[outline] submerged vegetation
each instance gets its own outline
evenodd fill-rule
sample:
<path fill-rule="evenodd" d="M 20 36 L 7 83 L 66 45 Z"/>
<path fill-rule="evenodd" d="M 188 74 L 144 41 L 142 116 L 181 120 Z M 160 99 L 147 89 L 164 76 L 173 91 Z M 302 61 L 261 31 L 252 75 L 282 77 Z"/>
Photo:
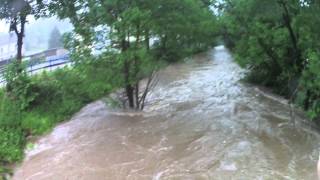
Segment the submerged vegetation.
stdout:
<path fill-rule="evenodd" d="M 35 1 L 40 4 L 29 4 L 27 9 L 23 8 L 15 9 L 14 14 L 9 12 L 1 14 L 0 18 L 7 19 L 24 30 L 25 21 L 20 21 L 19 18 L 25 19 L 27 15 L 38 12 L 39 7 L 42 11 L 36 15 L 40 16 L 48 13 L 41 12 L 49 9 L 51 15 L 56 15 L 62 19 L 68 18 L 74 26 L 74 31 L 64 35 L 65 45 L 70 52 L 72 63 L 70 67 L 31 76 L 26 71 L 19 54 L 21 50 L 19 45 L 17 60 L 12 63 L 5 74 L 6 87 L 0 90 L 0 164 L 2 168 L 23 158 L 23 150 L 26 145 L 27 140 L 35 136 L 48 132 L 58 123 L 67 119 L 86 104 L 102 97 L 120 88 L 124 88 L 126 104 L 129 108 L 143 109 L 145 99 L 154 79 L 154 74 L 163 64 L 178 61 L 189 55 L 205 50 L 213 45 L 217 32 L 215 16 L 210 9 L 211 1 L 201 0 L 182 0 L 177 1 L 167 0 L 150 0 L 146 1 L 132 0 L 106 0 L 96 1 L 84 0 L 80 1 L 72 0 L 54 0 L 47 4 L 40 1 Z M 11 7 L 10 1 L 3 1 L 7 3 L 0 4 L 0 10 Z M 143 79 L 147 79 L 146 85 L 139 82 Z M 23 43 L 21 38 L 18 43 Z M 21 31 L 22 38 L 25 35 Z"/>
<path fill-rule="evenodd" d="M 225 0 L 221 7 L 221 18 L 220 16 L 221 29 L 226 45 L 234 52 L 237 62 L 243 66 L 249 69 L 247 79 L 251 82 L 272 88 L 276 92 L 292 100 L 307 111 L 312 119 L 317 119 L 320 114 L 320 65 L 319 61 L 320 53 L 320 35 L 319 31 L 320 25 L 320 17 L 318 14 L 320 11 L 320 5 L 319 1 L 311 0 Z"/>

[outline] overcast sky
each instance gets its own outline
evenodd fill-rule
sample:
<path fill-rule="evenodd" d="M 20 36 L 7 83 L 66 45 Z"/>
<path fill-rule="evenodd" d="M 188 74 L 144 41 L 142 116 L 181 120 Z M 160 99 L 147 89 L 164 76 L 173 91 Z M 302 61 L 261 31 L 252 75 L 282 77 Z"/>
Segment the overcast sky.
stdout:
<path fill-rule="evenodd" d="M 68 20 L 61 21 L 56 18 L 57 17 L 46 18 L 42 18 L 35 20 L 31 15 L 29 19 L 28 17 L 28 22 L 26 25 L 26 29 L 25 33 L 24 44 L 26 48 L 26 51 L 31 52 L 37 52 L 45 50 L 48 48 L 48 42 L 53 29 L 56 27 L 58 28 L 61 34 L 72 31 L 73 27 L 69 22 Z M 0 21 L 0 37 L 3 37 L 5 35 L 9 35 L 9 24 L 5 23 L 5 21 Z"/>
<path fill-rule="evenodd" d="M 0 33 L 8 33 L 9 29 L 9 25 L 4 21 L 2 19 L 0 22 Z M 27 26 L 34 23 L 35 20 L 34 19 L 32 16 L 28 16 L 28 19 L 29 23 L 25 26 Z"/>
<path fill-rule="evenodd" d="M 9 27 L 8 26 L 5 22 L 1 21 L 0 22 L 0 33 L 7 32 L 8 32 Z"/>

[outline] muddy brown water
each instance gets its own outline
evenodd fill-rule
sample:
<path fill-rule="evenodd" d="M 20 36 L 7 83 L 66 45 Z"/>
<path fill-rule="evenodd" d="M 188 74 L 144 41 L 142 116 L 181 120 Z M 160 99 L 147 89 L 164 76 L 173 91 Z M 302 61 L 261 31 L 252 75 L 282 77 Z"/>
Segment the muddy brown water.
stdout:
<path fill-rule="evenodd" d="M 308 180 L 316 179 L 316 162 L 318 157 L 319 143 L 319 136 L 317 132 L 299 123 L 303 118 L 295 113 L 295 123 L 293 123 L 291 111 L 285 100 L 270 94 L 266 94 L 253 87 L 239 83 L 244 72 L 232 60 L 230 53 L 222 45 L 206 53 L 195 56 L 183 63 L 170 66 L 160 73 L 158 86 L 148 98 L 146 109 L 142 112 L 130 112 L 122 110 L 111 110 L 102 101 L 98 101 L 85 107 L 68 122 L 56 127 L 53 132 L 42 138 L 37 142 L 34 149 L 28 152 L 24 161 L 16 170 L 13 179 L 18 180 L 166 180 L 198 180 L 215 179 L 219 180 L 238 179 L 242 180 L 255 179 L 259 180 L 288 179 Z"/>

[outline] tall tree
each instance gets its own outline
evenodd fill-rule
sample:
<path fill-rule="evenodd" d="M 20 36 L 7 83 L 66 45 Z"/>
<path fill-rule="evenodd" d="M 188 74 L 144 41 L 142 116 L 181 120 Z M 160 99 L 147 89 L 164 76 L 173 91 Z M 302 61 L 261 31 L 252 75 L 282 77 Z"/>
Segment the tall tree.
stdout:
<path fill-rule="evenodd" d="M 82 0 L 80 4 L 73 0 L 53 0 L 51 3 L 51 10 L 61 18 L 69 18 L 75 27 L 73 36 L 77 43 L 73 43 L 77 46 L 81 45 L 82 48 L 76 47 L 72 49 L 77 53 L 86 49 L 86 53 L 98 44 L 102 44 L 104 50 L 115 50 L 116 58 L 116 63 L 123 76 L 121 80 L 128 100 L 129 107 L 139 109 L 144 108 L 144 100 L 147 94 L 151 80 L 154 75 L 153 70 L 155 70 L 159 61 L 165 59 L 170 61 L 179 59 L 189 54 L 212 45 L 214 36 L 215 24 L 215 16 L 209 10 L 209 1 L 189 0 L 150 0 L 146 1 L 140 0 Z M 145 88 L 141 92 L 141 86 L 139 82 L 144 78 L 149 79 Z M 152 39 L 156 43 L 151 43 Z"/>
<path fill-rule="evenodd" d="M 53 49 L 51 48 L 56 48 L 63 47 L 62 38 L 61 34 L 58 28 L 56 27 L 54 27 L 54 28 L 51 32 L 48 43 L 48 48 Z"/>
<path fill-rule="evenodd" d="M 0 19 L 4 20 L 10 23 L 10 27 L 9 31 L 14 31 L 17 37 L 17 54 L 16 58 L 19 63 L 22 61 L 22 54 L 23 40 L 25 33 L 25 26 L 27 22 L 27 17 L 30 15 L 34 15 L 37 17 L 44 12 L 45 11 L 43 11 L 45 7 L 41 0 L 0 0 Z"/>

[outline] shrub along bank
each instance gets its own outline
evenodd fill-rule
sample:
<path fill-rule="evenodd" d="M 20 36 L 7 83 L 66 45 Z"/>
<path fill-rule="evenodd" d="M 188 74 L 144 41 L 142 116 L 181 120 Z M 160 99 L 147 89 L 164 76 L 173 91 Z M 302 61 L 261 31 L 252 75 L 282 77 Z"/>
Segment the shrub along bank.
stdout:
<path fill-rule="evenodd" d="M 40 135 L 50 131 L 56 124 L 69 118 L 82 107 L 86 104 L 102 97 L 106 95 L 119 86 L 113 81 L 107 78 L 108 74 L 112 73 L 112 69 L 106 70 L 103 60 L 98 62 L 93 63 L 84 71 L 77 68 L 65 68 L 57 70 L 53 72 L 46 72 L 31 77 L 27 75 L 25 71 L 16 76 L 11 73 L 16 72 L 16 64 L 11 65 L 6 76 L 8 83 L 7 87 L 0 90 L 0 174 L 8 171 L 5 167 L 15 162 L 20 161 L 23 157 L 23 152 L 27 142 L 28 137 Z"/>

